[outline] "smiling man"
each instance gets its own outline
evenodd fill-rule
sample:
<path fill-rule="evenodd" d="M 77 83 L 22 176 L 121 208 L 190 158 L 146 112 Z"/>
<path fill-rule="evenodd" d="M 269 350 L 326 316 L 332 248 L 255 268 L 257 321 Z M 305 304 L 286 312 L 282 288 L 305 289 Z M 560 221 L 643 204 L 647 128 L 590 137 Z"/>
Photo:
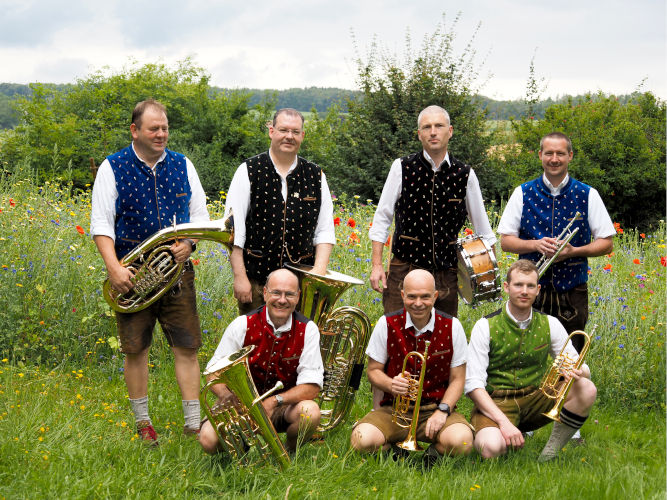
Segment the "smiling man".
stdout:
<path fill-rule="evenodd" d="M 177 223 L 209 221 L 205 195 L 194 167 L 188 158 L 167 148 L 169 128 L 165 106 L 151 99 L 137 103 L 133 112 L 130 130 L 133 140 L 130 146 L 106 158 L 98 171 L 92 194 L 91 233 L 105 264 L 113 288 L 125 294 L 133 287 L 133 272 L 120 264 L 120 259 L 150 235 L 172 224 L 175 217 Z M 185 238 L 172 244 L 170 250 L 177 262 L 185 262 L 184 271 L 178 285 L 146 309 L 133 313 L 116 313 L 121 350 L 125 355 L 124 375 L 139 434 L 145 440 L 156 444 L 157 436 L 148 412 L 148 355 L 155 324 L 158 320 L 174 354 L 175 374 L 182 394 L 186 433 L 193 434 L 198 431 L 200 422 L 199 391 L 200 374 L 197 353 L 201 343 L 201 333 L 194 287 L 194 269 L 189 259 L 196 242 Z"/>
<path fill-rule="evenodd" d="M 548 357 L 555 358 L 566 344 L 565 353 L 572 359 L 578 359 L 577 352 L 569 341 L 566 331 L 557 319 L 532 309 L 533 304 L 540 290 L 537 268 L 533 262 L 523 259 L 512 264 L 503 285 L 508 299 L 501 309 L 478 321 L 471 332 L 465 386 L 465 392 L 475 404 L 471 416 L 471 422 L 476 432 L 474 445 L 483 458 L 493 458 L 504 454 L 510 449 L 522 448 L 524 444 L 523 432 L 531 431 L 548 424 L 552 420 L 541 414 L 554 408 L 554 400 L 547 398 L 539 389 L 540 382 L 552 363 Z M 596 398 L 596 387 L 590 379 L 590 371 L 585 363 L 580 370 L 573 370 L 569 376 L 575 378 L 560 415 L 561 422 L 555 422 L 551 435 L 540 456 L 539 461 L 547 461 L 555 458 L 560 450 L 584 423 Z"/>
<path fill-rule="evenodd" d="M 290 263 L 314 265 L 313 273 L 325 274 L 335 237 L 333 221 L 333 203 L 322 168 L 296 155 L 305 136 L 303 115 L 294 109 L 286 108 L 277 111 L 268 127 L 271 144 L 269 150 L 246 160 L 237 169 L 228 190 L 225 216 L 233 213 L 235 230 L 234 243 L 230 261 L 234 275 L 234 295 L 238 301 L 240 314 L 244 314 L 263 304 L 262 286 L 270 272 Z"/>
<path fill-rule="evenodd" d="M 265 305 L 247 315 L 238 316 L 227 328 L 207 368 L 215 366 L 219 361 L 245 346 L 256 345 L 248 360 L 252 377 L 260 396 L 272 388 L 278 380 L 284 384 L 283 391 L 263 400 L 262 404 L 277 431 L 286 433 L 286 449 L 295 450 L 299 435 L 306 443 L 319 424 L 320 410 L 315 400 L 323 383 L 323 367 L 319 344 L 319 331 L 316 325 L 295 310 L 300 295 L 298 278 L 288 269 L 279 269 L 270 274 L 263 290 Z M 217 435 L 211 423 L 207 419 L 202 425 L 199 442 L 207 453 L 215 453 L 221 449 Z M 222 402 L 235 397 L 224 384 L 217 384 L 212 388 Z M 216 375 L 209 375 L 208 380 L 214 379 Z"/>
<path fill-rule="evenodd" d="M 458 313 L 457 263 L 456 244 L 459 232 L 468 216 L 479 235 L 492 246 L 496 239 L 488 221 L 478 180 L 472 168 L 452 156 L 448 151 L 449 142 L 454 133 L 448 113 L 440 106 L 429 106 L 419 113 L 417 134 L 424 150 L 396 160 L 391 167 L 380 198 L 369 234 L 372 244 L 372 267 L 370 282 L 373 289 L 382 293 L 385 314 L 403 308 L 400 285 L 409 271 L 415 268 L 425 269 L 434 274 L 438 296 L 435 308 L 454 316 Z M 396 221 L 391 251 L 393 255 L 386 275 L 381 254 L 395 215 Z"/>

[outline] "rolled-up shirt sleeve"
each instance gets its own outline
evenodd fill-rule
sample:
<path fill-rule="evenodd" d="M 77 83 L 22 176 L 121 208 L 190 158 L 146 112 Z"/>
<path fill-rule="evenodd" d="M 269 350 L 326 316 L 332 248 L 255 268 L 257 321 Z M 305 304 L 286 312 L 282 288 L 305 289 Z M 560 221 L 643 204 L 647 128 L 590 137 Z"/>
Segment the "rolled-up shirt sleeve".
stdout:
<path fill-rule="evenodd" d="M 466 368 L 466 379 L 463 393 L 468 394 L 474 390 L 480 388 L 485 389 L 487 380 L 487 372 L 489 361 L 489 351 L 490 339 L 488 321 L 486 318 L 482 318 L 475 324 L 471 333 L 468 349 L 468 360 Z"/>
<path fill-rule="evenodd" d="M 186 157 L 186 169 L 191 191 L 191 196 L 189 204 L 189 218 L 190 222 L 210 221 L 210 217 L 207 209 L 206 200 L 206 196 L 195 168 L 191 161 Z"/>
<path fill-rule="evenodd" d="M 306 384 L 317 384 L 321 389 L 323 386 L 323 377 L 324 371 L 320 348 L 320 334 L 317 325 L 310 320 L 306 326 L 304 338 L 304 346 L 303 351 L 299 359 L 299 364 L 297 368 L 297 385 Z"/>
<path fill-rule="evenodd" d="M 513 192 L 505 207 L 498 226 L 497 229 L 498 234 L 519 237 L 523 205 L 523 193 L 520 185 Z"/>
<path fill-rule="evenodd" d="M 460 322 L 457 318 L 452 318 L 452 347 L 453 351 L 450 366 L 452 368 L 465 364 L 467 361 L 467 341 L 464 330 Z"/>
<path fill-rule="evenodd" d="M 330 191 L 327 182 L 325 174 L 322 172 L 321 181 L 321 204 L 316 227 L 313 239 L 313 245 L 317 245 L 322 243 L 335 244 L 336 242 L 335 231 L 333 220 L 333 203 Z"/>
<path fill-rule="evenodd" d="M 246 164 L 244 161 L 237 169 L 230 184 L 227 194 L 224 217 L 226 219 L 231 212 L 234 218 L 234 246 L 244 248 L 246 237 L 246 228 L 245 223 L 250 204 L 250 183 Z"/>
<path fill-rule="evenodd" d="M 388 330 L 385 316 L 382 316 L 377 322 L 375 327 L 371 335 L 366 351 L 366 355 L 370 358 L 382 364 L 386 363 L 388 358 L 387 343 Z"/>
<path fill-rule="evenodd" d="M 247 316 L 243 315 L 233 320 L 226 328 L 213 356 L 207 365 L 206 369 L 207 371 L 225 357 L 237 351 L 242 348 L 245 340 L 245 336 L 247 328 Z"/>
<path fill-rule="evenodd" d="M 469 174 L 466 190 L 466 208 L 468 212 L 468 216 L 474 228 L 476 234 L 482 237 L 489 245 L 493 245 L 496 241 L 496 237 L 490 225 L 484 205 L 482 194 L 478 179 L 472 167 Z"/>
<path fill-rule="evenodd" d="M 373 241 L 386 242 L 389 234 L 389 230 L 393 221 L 395 205 L 400 196 L 402 185 L 402 168 L 400 159 L 396 159 L 393 163 L 391 167 L 383 188 L 380 199 L 377 206 L 369 233 L 369 238 Z"/>
<path fill-rule="evenodd" d="M 92 195 L 91 221 L 90 232 L 92 236 L 101 235 L 111 237 L 115 242 L 115 230 L 116 200 L 118 197 L 115 181 L 115 177 L 109 161 L 106 158 L 99 167 L 94 183 Z"/>
<path fill-rule="evenodd" d="M 552 359 L 556 359 L 563 349 L 563 346 L 565 346 L 564 352 L 570 359 L 575 361 L 579 359 L 579 354 L 568 339 L 569 335 L 564 327 L 557 318 L 549 315 L 548 319 L 550 330 L 550 352 Z M 581 369 L 587 366 L 584 362 L 580 368 Z"/>

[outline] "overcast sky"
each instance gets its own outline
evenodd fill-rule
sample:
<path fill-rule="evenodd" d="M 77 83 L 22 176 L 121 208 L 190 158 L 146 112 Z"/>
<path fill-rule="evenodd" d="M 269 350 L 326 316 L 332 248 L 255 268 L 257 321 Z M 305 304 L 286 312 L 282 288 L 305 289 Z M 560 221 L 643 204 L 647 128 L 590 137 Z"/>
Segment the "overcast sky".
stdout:
<path fill-rule="evenodd" d="M 433 33 L 444 14 L 448 30 L 459 12 L 461 16 L 455 30 L 457 51 L 462 50 L 481 22 L 474 44 L 483 75 L 492 74 L 480 93 L 502 100 L 524 97 L 530 61 L 535 53 L 535 72 L 549 83 L 543 96 L 602 91 L 606 93 L 631 93 L 645 80 L 642 90 L 649 90 L 666 99 L 665 0 L 636 0 L 632 2 L 613 0 L 433 0 L 336 1 L 176 0 L 149 1 L 101 0 L 0 0 L 0 82 L 26 83 L 35 82 L 69 83 L 106 66 L 117 72 L 131 61 L 172 64 L 189 56 L 209 72 L 213 86 L 286 89 L 307 86 L 355 88 L 356 56 L 352 33 L 360 56 L 364 59 L 374 38 L 387 51 L 403 56 L 407 29 L 416 48 L 420 48 L 424 35 Z"/>

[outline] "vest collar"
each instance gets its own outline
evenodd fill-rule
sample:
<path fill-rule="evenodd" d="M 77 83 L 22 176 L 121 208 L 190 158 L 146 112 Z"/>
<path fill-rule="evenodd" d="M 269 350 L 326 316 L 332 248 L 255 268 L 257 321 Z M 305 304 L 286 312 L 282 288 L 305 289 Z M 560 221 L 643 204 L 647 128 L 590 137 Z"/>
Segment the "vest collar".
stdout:
<path fill-rule="evenodd" d="M 531 323 L 533 315 L 533 311 L 531 307 L 529 316 L 527 319 L 520 321 L 515 318 L 511 313 L 509 307 L 509 300 L 505 304 L 505 311 L 510 319 L 522 330 L 528 329 Z"/>
<path fill-rule="evenodd" d="M 297 166 L 298 162 L 298 155 L 295 155 L 295 158 L 293 162 L 290 166 L 287 173 L 286 177 L 292 173 Z M 268 153 L 272 164 L 277 174 L 280 176 L 280 172 L 278 170 L 275 166 L 275 162 L 270 149 L 269 149 Z"/>
<path fill-rule="evenodd" d="M 544 185 L 550 192 L 553 197 L 558 196 L 565 188 L 570 180 L 569 173 L 566 173 L 566 175 L 561 183 L 557 186 L 553 186 L 547 178 L 545 174 L 543 174 L 542 179 Z"/>
<path fill-rule="evenodd" d="M 272 322 L 268 313 L 266 306 L 264 306 L 262 313 L 267 324 L 271 327 L 273 335 L 278 338 L 282 337 L 283 333 L 291 331 L 292 326 L 292 314 L 290 316 L 285 324 L 277 328 L 275 326 Z"/>
<path fill-rule="evenodd" d="M 428 322 L 422 329 L 418 329 L 414 324 L 409 313 L 406 309 L 405 329 L 408 330 L 411 328 L 414 328 L 416 338 L 417 337 L 427 332 L 433 332 L 435 324 L 435 314 L 433 308 L 431 311 L 430 318 Z"/>
<path fill-rule="evenodd" d="M 137 153 L 134 147 L 134 143 L 132 141 L 131 147 L 134 154 L 137 158 L 140 161 L 149 169 L 154 171 L 158 164 L 159 164 L 165 159 L 166 155 L 166 148 L 163 152 L 159 159 L 158 159 L 153 167 L 149 166 L 146 161 L 141 158 Z"/>
<path fill-rule="evenodd" d="M 426 161 L 430 164 L 432 169 L 437 172 L 442 169 L 444 164 L 447 169 L 451 164 L 451 163 L 448 151 L 446 153 L 442 163 L 436 166 L 434 161 L 426 151 L 427 150 L 423 150 L 423 155 Z"/>

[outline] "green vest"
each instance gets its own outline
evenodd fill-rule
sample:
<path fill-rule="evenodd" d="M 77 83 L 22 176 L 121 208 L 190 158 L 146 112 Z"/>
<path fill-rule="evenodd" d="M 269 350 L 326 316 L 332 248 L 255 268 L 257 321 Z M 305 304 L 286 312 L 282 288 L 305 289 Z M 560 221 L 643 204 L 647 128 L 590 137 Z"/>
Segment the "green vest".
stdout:
<path fill-rule="evenodd" d="M 521 389 L 531 386 L 538 387 L 544 374 L 550 365 L 549 354 L 550 340 L 550 332 L 548 316 L 534 309 L 532 313 L 532 319 L 528 328 L 523 330 L 509 317 L 504 304 L 499 311 L 487 316 L 490 331 L 489 352 L 489 363 L 487 371 L 487 383 L 486 390 L 490 393 L 494 390 Z"/>

